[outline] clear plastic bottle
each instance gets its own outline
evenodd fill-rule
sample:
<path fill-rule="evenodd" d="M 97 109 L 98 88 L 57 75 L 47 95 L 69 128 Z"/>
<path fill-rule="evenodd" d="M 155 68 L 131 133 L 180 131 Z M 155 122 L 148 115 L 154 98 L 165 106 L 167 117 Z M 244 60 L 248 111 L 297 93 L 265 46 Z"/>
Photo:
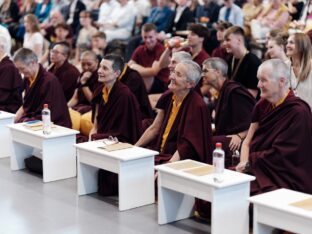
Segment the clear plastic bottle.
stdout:
<path fill-rule="evenodd" d="M 214 173 L 213 177 L 215 182 L 222 182 L 224 178 L 223 174 L 224 172 L 224 164 L 225 166 L 224 160 L 225 154 L 223 150 L 222 149 L 222 143 L 216 143 L 216 147 L 214 151 L 213 152 L 213 159 Z"/>
<path fill-rule="evenodd" d="M 42 112 L 42 118 L 43 130 L 43 134 L 47 135 L 51 133 L 52 129 L 51 128 L 51 113 L 49 109 L 48 108 L 48 104 L 44 104 Z"/>

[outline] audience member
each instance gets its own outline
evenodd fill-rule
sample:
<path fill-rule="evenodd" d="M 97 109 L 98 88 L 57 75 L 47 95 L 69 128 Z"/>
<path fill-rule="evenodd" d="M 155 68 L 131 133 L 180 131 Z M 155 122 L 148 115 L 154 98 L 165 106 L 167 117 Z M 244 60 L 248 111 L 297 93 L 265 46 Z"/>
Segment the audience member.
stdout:
<path fill-rule="evenodd" d="M 234 0 L 228 0 L 224 1 L 224 6 L 220 9 L 219 16 L 219 20 L 225 21 L 229 22 L 235 26 L 243 27 L 244 21 L 243 13 L 241 8 L 238 5 L 234 4 Z"/>

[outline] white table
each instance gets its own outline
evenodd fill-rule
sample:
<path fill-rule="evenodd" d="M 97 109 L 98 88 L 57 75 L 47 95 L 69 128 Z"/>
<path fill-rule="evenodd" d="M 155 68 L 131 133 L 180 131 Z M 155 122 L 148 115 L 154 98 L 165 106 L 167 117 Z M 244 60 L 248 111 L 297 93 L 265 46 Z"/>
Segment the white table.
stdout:
<path fill-rule="evenodd" d="M 305 234 L 312 234 L 312 212 L 289 204 L 310 198 L 312 198 L 312 195 L 307 194 L 294 191 L 286 189 L 280 189 L 275 191 L 274 191 L 251 197 L 249 200 L 254 206 L 254 224 L 253 226 L 254 234 L 264 234 L 271 233 L 273 227 L 285 230 L 296 233 Z"/>
<path fill-rule="evenodd" d="M 44 135 L 42 131 L 34 131 L 24 126 L 25 123 L 21 123 L 15 124 L 8 125 L 11 132 L 13 154 L 11 156 L 11 170 L 19 170 L 25 168 L 24 159 L 32 155 L 33 155 L 34 150 L 38 150 L 42 151 L 43 173 L 43 182 L 48 182 L 77 176 L 76 175 L 76 158 L 75 149 L 73 146 L 76 142 L 76 136 L 79 132 L 71 129 L 59 126 L 56 126 L 49 135 Z"/>
<path fill-rule="evenodd" d="M 252 176 L 228 170 L 224 171 L 224 181 L 220 183 L 214 182 L 212 174 L 202 176 L 198 176 L 187 173 L 183 170 L 179 170 L 168 167 L 169 163 L 155 167 L 158 171 L 158 224 L 164 224 L 193 216 L 194 197 L 202 199 L 211 202 L 211 234 L 247 234 L 249 229 L 249 217 L 248 210 L 249 204 L 248 200 L 250 189 L 250 181 L 256 179 Z M 188 162 L 193 160 L 186 160 L 173 163 L 175 164 Z M 200 163 L 200 166 L 208 164 Z"/>
<path fill-rule="evenodd" d="M 6 126 L 10 124 L 14 123 L 14 119 L 15 115 L 7 112 L 1 111 L 0 112 L 0 139 L 1 145 L 0 158 L 2 158 L 9 157 L 11 154 L 10 142 L 11 142 L 9 130 Z"/>
<path fill-rule="evenodd" d="M 119 198 L 119 210 L 121 211 L 145 205 L 154 203 L 155 199 L 154 188 L 154 156 L 158 154 L 158 152 L 139 147 L 134 147 L 110 152 L 97 148 L 104 145 L 102 141 L 94 141 L 78 144 L 76 144 L 78 160 L 78 195 L 82 195 L 97 192 L 98 186 L 97 173 L 98 175 L 98 169 L 103 169 L 118 174 Z"/>

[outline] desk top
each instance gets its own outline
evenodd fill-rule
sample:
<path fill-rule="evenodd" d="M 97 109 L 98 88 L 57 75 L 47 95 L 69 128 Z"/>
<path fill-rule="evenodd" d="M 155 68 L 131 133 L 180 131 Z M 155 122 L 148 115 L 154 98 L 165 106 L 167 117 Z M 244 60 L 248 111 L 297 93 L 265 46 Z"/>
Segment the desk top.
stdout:
<path fill-rule="evenodd" d="M 265 193 L 251 197 L 248 200 L 253 203 L 267 207 L 274 208 L 274 209 L 290 213 L 307 218 L 312 219 L 312 211 L 297 207 L 290 204 L 297 202 L 312 198 L 312 195 L 294 191 L 293 190 L 285 189 L 281 189 Z"/>
<path fill-rule="evenodd" d="M 224 180 L 221 182 L 215 182 L 213 178 L 213 173 L 201 176 L 191 174 L 186 172 L 186 170 L 203 167 L 203 166 L 207 166 L 209 165 L 204 163 L 193 161 L 195 160 L 183 160 L 181 161 L 175 162 L 173 163 L 160 165 L 155 167 L 155 169 L 159 171 L 159 172 L 171 174 L 176 176 L 181 177 L 201 183 L 206 184 L 212 187 L 218 188 L 222 188 L 231 186 L 255 180 L 255 177 L 234 171 L 229 170 L 225 169 L 224 172 Z M 175 169 L 170 166 L 172 165 L 178 166 L 178 164 L 183 164 L 186 163 L 192 165 L 191 167 L 180 169 Z"/>
<path fill-rule="evenodd" d="M 75 135 L 79 133 L 79 131 L 78 131 L 60 126 L 56 125 L 55 126 L 57 127 L 53 128 L 51 134 L 47 135 L 43 134 L 43 131 L 41 130 L 35 131 L 28 128 L 24 126 L 26 124 L 24 123 L 19 123 L 17 124 L 12 124 L 8 125 L 8 129 L 9 127 L 11 131 L 14 130 L 20 132 L 26 133 L 35 136 L 40 137 L 46 139 L 61 137 L 66 136 Z"/>
<path fill-rule="evenodd" d="M 8 112 L 2 111 L 0 111 L 0 120 L 3 119 L 14 118 L 15 116 L 16 115 Z"/>
<path fill-rule="evenodd" d="M 78 149 L 80 149 L 88 151 L 97 154 L 114 158 L 123 161 L 128 161 L 142 158 L 154 156 L 158 154 L 158 152 L 156 151 L 150 150 L 145 148 L 134 146 L 130 148 L 123 149 L 109 152 L 103 149 L 97 147 L 105 146 L 102 140 L 97 140 L 99 141 L 92 141 L 73 145 Z"/>

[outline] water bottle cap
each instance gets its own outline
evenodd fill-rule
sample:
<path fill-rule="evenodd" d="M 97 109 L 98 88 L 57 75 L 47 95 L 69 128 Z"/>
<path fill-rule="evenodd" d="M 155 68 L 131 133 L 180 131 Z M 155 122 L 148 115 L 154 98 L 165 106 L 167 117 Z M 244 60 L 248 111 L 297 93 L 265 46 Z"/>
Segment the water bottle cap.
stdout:
<path fill-rule="evenodd" d="M 217 144 L 216 142 L 216 148 L 222 148 L 222 143 L 218 142 Z"/>
<path fill-rule="evenodd" d="M 43 108 L 44 106 L 44 108 L 48 108 L 48 104 L 44 104 Z"/>

